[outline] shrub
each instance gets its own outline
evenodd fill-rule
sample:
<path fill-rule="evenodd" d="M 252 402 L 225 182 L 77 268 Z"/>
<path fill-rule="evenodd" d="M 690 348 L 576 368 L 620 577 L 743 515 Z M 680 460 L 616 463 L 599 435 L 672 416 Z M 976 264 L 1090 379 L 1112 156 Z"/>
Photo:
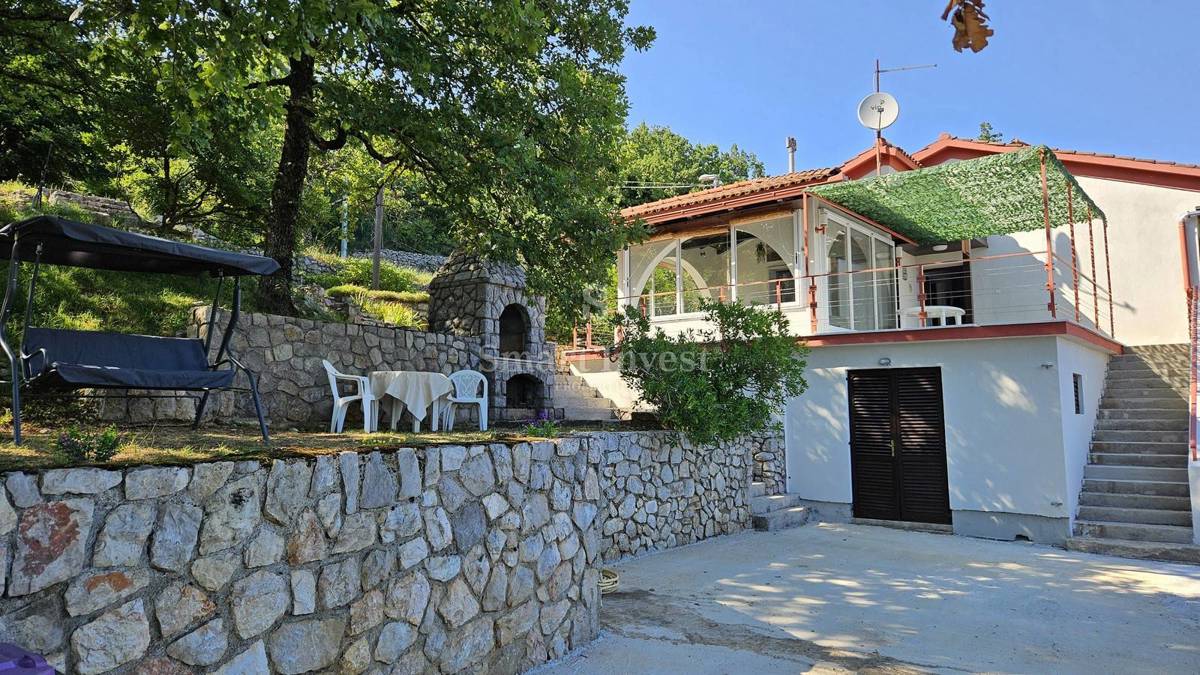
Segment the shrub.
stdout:
<path fill-rule="evenodd" d="M 67 431 L 59 435 L 56 444 L 57 450 L 73 462 L 106 462 L 113 458 L 119 451 L 123 440 L 112 425 L 99 433 L 84 432 L 72 425 Z"/>
<path fill-rule="evenodd" d="M 634 308 L 628 308 L 622 322 L 626 335 L 620 345 L 622 378 L 639 392 L 641 400 L 655 407 L 661 423 L 683 433 L 696 444 L 723 441 L 772 427 L 772 416 L 783 409 L 787 399 L 803 393 L 807 386 L 803 376 L 806 351 L 789 332 L 787 320 L 780 312 L 741 305 L 705 302 L 701 308 L 712 328 L 669 337 L 660 329 L 651 330 L 648 319 Z"/>
<path fill-rule="evenodd" d="M 309 279 L 326 289 L 347 285 L 352 285 L 367 288 L 371 285 L 372 273 L 371 260 L 362 258 L 341 258 L 334 255 L 308 250 L 305 254 L 332 268 L 333 273 L 315 274 L 309 275 Z M 416 269 L 399 266 L 381 259 L 380 268 L 380 289 L 392 291 L 414 291 L 428 285 L 432 278 L 432 274 Z"/>

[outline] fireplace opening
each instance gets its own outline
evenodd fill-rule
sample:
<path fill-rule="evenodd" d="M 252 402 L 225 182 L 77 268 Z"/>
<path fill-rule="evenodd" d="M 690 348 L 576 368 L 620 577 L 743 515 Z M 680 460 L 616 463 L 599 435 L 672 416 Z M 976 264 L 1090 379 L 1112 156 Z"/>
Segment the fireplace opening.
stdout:
<path fill-rule="evenodd" d="M 541 408 L 543 404 L 542 384 L 538 378 L 528 374 L 518 374 L 510 378 L 506 384 L 505 405 L 509 408 L 515 408 L 536 410 Z"/>
<path fill-rule="evenodd" d="M 528 346 L 530 323 L 527 311 L 524 307 L 518 304 L 510 304 L 504 309 L 499 318 L 499 351 L 502 356 L 521 358 L 528 352 Z"/>

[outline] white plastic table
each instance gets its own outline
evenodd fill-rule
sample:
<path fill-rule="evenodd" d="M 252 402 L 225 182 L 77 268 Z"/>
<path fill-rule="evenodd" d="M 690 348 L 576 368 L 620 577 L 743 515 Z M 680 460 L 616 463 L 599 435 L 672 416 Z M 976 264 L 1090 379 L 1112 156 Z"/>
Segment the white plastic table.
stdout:
<path fill-rule="evenodd" d="M 407 409 L 413 417 L 413 431 L 417 432 L 431 405 L 435 408 L 431 421 L 431 431 L 438 431 L 440 412 L 438 408 L 440 400 L 446 397 L 453 389 L 452 383 L 448 377 L 439 373 L 411 371 L 375 371 L 368 375 L 370 387 L 375 397 L 377 407 L 385 396 L 391 398 L 391 430 L 396 430 L 397 422 L 403 410 Z M 379 414 L 374 414 L 373 430 L 377 431 Z"/>
<path fill-rule="evenodd" d="M 926 315 L 926 319 L 940 319 L 941 326 L 954 325 L 961 325 L 961 320 L 965 315 L 965 310 L 959 307 L 942 305 L 925 305 L 924 310 Z M 919 305 L 903 310 L 903 317 L 915 319 L 919 324 L 922 309 Z"/>

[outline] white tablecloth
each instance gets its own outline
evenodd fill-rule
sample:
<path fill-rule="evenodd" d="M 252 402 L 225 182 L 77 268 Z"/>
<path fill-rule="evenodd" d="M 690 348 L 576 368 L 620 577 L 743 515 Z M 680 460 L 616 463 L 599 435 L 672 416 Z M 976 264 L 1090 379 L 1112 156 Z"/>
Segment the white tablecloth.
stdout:
<path fill-rule="evenodd" d="M 369 383 L 376 400 L 382 401 L 385 396 L 390 396 L 403 404 L 418 423 L 425 418 L 426 412 L 434 401 L 445 396 L 451 392 L 452 384 L 448 377 L 439 373 L 408 371 L 376 371 L 369 374 Z"/>

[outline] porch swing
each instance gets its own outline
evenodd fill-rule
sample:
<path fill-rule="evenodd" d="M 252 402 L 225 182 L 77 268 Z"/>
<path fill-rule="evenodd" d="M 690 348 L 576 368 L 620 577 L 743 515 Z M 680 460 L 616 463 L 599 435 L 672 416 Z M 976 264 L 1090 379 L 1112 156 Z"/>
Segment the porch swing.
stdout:
<path fill-rule="evenodd" d="M 21 398 L 23 394 L 54 394 L 83 389 L 123 389 L 202 392 L 193 424 L 198 427 L 212 390 L 231 390 L 237 369 L 246 374 L 264 443 L 269 441 L 255 376 L 228 349 L 240 315 L 242 275 L 270 275 L 280 268 L 276 261 L 267 257 L 219 250 L 62 218 L 55 216 L 37 216 L 0 227 L 0 254 L 7 251 L 9 260 L 7 283 L 0 311 L 0 347 L 10 363 L 14 444 L 21 443 Z M 210 324 L 205 339 L 150 336 L 30 326 L 39 268 L 42 263 L 118 272 L 139 272 L 216 277 L 218 281 L 209 318 Z M 14 305 L 19 267 L 22 262 L 33 262 L 20 340 L 14 350 L 4 331 Z M 208 361 L 222 284 L 226 277 L 233 277 L 233 299 L 230 317 L 213 361 Z"/>

